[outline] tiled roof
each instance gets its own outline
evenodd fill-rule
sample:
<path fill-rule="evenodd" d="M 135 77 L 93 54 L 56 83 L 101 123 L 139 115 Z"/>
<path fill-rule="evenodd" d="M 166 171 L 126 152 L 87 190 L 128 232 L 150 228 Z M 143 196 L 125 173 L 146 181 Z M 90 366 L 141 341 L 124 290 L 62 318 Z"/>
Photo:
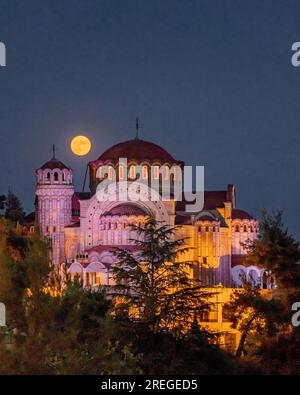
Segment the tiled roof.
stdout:
<path fill-rule="evenodd" d="M 241 265 L 246 266 L 247 264 L 246 259 L 246 255 L 232 255 L 231 258 L 231 266 L 233 267 L 239 265 Z"/>
<path fill-rule="evenodd" d="M 31 212 L 31 213 L 25 216 L 23 223 L 26 224 L 34 224 L 35 222 L 35 212 Z"/>
<path fill-rule="evenodd" d="M 48 169 L 52 170 L 56 168 L 62 170 L 62 169 L 66 169 L 70 170 L 71 169 L 62 162 L 56 159 L 50 159 L 52 160 L 48 161 L 41 166 L 41 169 Z"/>
<path fill-rule="evenodd" d="M 221 191 L 205 191 L 204 194 L 204 205 L 203 210 L 211 210 L 222 207 L 224 206 L 224 202 L 227 202 L 227 192 L 228 191 L 225 190 Z M 185 199 L 184 195 L 182 201 L 177 201 L 176 204 L 176 210 L 179 211 L 184 211 L 185 209 L 185 205 L 188 204 L 192 204 L 195 202 Z"/>
<path fill-rule="evenodd" d="M 161 163 L 177 163 L 181 162 L 174 159 L 165 149 L 158 145 L 153 143 L 138 139 L 135 139 L 123 142 L 122 142 L 111 147 L 104 152 L 96 161 L 90 162 L 90 165 L 96 164 L 99 162 L 110 162 L 108 161 L 117 162 L 121 158 L 126 158 L 129 160 L 135 160 L 139 162 L 148 160 L 152 162 L 157 160 Z"/>
<path fill-rule="evenodd" d="M 125 203 L 117 206 L 108 211 L 103 214 L 105 216 L 111 216 L 116 215 L 120 216 L 123 215 L 127 216 L 134 215 L 140 216 L 138 215 L 148 216 L 149 214 L 147 213 L 141 208 L 133 204 L 129 204 Z"/>
<path fill-rule="evenodd" d="M 243 210 L 237 209 L 233 209 L 232 212 L 232 219 L 245 219 L 252 220 L 253 218 L 250 214 Z"/>

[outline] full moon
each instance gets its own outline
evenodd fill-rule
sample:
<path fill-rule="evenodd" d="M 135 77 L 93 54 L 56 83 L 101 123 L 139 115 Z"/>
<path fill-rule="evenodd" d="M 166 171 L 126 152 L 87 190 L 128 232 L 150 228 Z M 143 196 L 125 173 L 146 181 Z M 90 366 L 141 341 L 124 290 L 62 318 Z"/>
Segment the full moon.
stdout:
<path fill-rule="evenodd" d="M 85 136 L 79 135 L 81 136 L 76 136 L 72 139 L 71 144 L 71 149 L 74 154 L 79 156 L 83 156 L 87 154 L 88 154 L 91 149 L 91 141 Z"/>

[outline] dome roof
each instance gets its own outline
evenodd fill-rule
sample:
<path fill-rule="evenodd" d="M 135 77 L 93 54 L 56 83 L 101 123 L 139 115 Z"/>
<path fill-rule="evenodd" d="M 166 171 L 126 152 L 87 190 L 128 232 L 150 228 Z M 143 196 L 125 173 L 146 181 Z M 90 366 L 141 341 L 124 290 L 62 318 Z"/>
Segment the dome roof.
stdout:
<path fill-rule="evenodd" d="M 254 219 L 250 214 L 243 210 L 239 209 L 233 209 L 232 212 L 232 219 L 250 220 L 252 220 Z"/>
<path fill-rule="evenodd" d="M 134 139 L 128 141 L 122 142 L 115 145 L 106 150 L 98 159 L 98 161 L 106 162 L 107 161 L 117 161 L 121 158 L 126 158 L 129 160 L 145 161 L 147 160 L 163 162 L 176 163 L 178 162 L 164 149 L 158 145 L 153 143 L 138 139 Z"/>
<path fill-rule="evenodd" d="M 42 167 L 41 165 L 41 169 L 49 169 L 51 170 L 56 169 L 56 168 L 61 170 L 66 169 L 70 170 L 70 168 L 60 161 L 55 158 L 52 158 L 52 159 L 46 162 Z"/>
<path fill-rule="evenodd" d="M 123 215 L 128 216 L 133 215 L 137 216 L 142 215 L 142 216 L 146 216 L 150 215 L 148 214 L 141 208 L 135 205 L 124 203 L 126 204 L 121 204 L 104 213 L 103 215 L 106 216 L 112 216 L 116 215 L 119 216 Z"/>

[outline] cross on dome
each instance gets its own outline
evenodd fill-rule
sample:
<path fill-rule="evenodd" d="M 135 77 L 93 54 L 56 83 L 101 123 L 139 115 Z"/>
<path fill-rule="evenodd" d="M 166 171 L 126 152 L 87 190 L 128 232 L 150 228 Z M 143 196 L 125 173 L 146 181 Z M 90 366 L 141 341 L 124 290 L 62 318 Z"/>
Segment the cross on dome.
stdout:
<path fill-rule="evenodd" d="M 54 143 L 52 147 L 53 155 L 52 160 L 55 160 L 56 158 L 55 153 L 56 155 L 56 148 Z"/>

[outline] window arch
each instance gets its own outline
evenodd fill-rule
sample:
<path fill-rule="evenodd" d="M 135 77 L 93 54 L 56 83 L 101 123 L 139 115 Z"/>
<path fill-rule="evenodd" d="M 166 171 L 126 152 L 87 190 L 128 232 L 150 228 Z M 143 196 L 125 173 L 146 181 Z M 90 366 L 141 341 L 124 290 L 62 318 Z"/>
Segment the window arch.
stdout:
<path fill-rule="evenodd" d="M 265 270 L 262 277 L 262 288 L 264 289 L 268 289 L 268 274 Z"/>
<path fill-rule="evenodd" d="M 153 170 L 153 178 L 156 180 L 160 179 L 159 178 L 159 167 L 158 165 L 154 165 Z"/>
<path fill-rule="evenodd" d="M 112 166 L 108 166 L 108 179 L 111 180 L 113 179 L 113 167 Z"/>
<path fill-rule="evenodd" d="M 248 280 L 252 285 L 256 286 L 258 283 L 259 277 L 257 271 L 255 269 L 251 269 L 250 271 L 249 269 L 248 276 Z"/>
<path fill-rule="evenodd" d="M 54 181 L 57 182 L 59 181 L 59 177 L 58 172 L 54 172 Z"/>
<path fill-rule="evenodd" d="M 101 179 L 103 178 L 103 169 L 101 165 L 97 170 L 97 177 Z"/>
<path fill-rule="evenodd" d="M 170 174 L 170 170 L 169 166 L 164 166 L 164 180 L 169 180 Z"/>
<path fill-rule="evenodd" d="M 136 177 L 136 167 L 135 165 L 131 165 L 129 169 L 129 178 L 131 179 L 135 179 Z"/>
<path fill-rule="evenodd" d="M 142 165 L 142 178 L 144 179 L 148 179 L 148 168 L 145 164 L 143 167 Z"/>
<path fill-rule="evenodd" d="M 120 164 L 119 167 L 118 171 L 119 175 L 119 179 L 122 180 L 125 178 L 124 175 L 124 166 Z"/>
<path fill-rule="evenodd" d="M 232 278 L 234 287 L 241 288 L 242 288 L 244 282 L 246 278 L 246 274 L 245 267 L 241 265 L 237 265 L 239 266 L 235 266 L 232 270 Z"/>

